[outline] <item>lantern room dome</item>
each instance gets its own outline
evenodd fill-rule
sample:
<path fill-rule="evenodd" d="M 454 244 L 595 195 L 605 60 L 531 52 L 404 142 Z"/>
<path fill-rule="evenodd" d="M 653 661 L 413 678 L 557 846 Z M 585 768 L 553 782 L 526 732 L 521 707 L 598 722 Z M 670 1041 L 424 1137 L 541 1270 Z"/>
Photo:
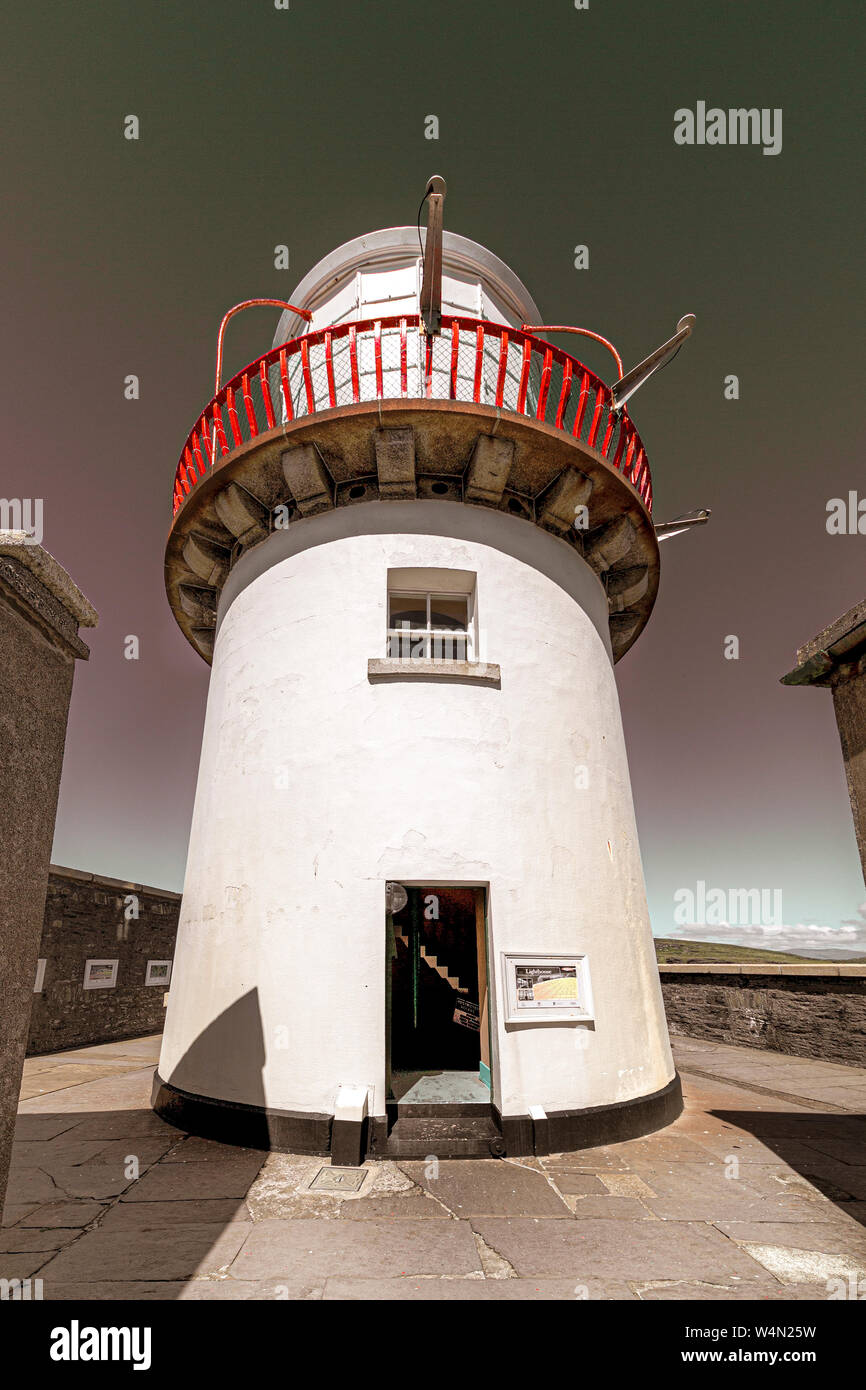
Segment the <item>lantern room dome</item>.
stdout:
<path fill-rule="evenodd" d="M 290 296 L 291 303 L 312 313 L 309 324 L 287 309 L 280 318 L 273 345 L 278 346 L 300 335 L 340 324 L 393 315 L 418 315 L 422 272 L 422 237 L 417 227 L 405 226 L 378 230 L 350 240 L 324 257 L 305 275 Z M 442 313 L 480 319 L 513 327 L 540 321 L 540 312 L 529 291 L 508 265 L 479 243 L 445 230 L 442 235 Z"/>

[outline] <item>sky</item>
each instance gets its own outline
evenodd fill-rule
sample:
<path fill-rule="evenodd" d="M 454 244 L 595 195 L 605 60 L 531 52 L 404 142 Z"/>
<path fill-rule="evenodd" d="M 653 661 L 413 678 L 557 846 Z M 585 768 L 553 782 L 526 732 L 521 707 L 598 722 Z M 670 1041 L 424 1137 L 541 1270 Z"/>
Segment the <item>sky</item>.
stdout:
<path fill-rule="evenodd" d="M 7 25 L 3 91 L 4 289 L 2 496 L 44 499 L 44 541 L 101 613 L 90 660 L 76 668 L 53 862 L 173 889 L 181 889 L 210 671 L 176 629 L 164 595 L 162 568 L 174 469 L 187 432 L 212 393 L 216 330 L 225 309 L 248 296 L 287 297 L 309 267 L 338 244 L 377 227 L 412 223 L 429 175 L 447 177 L 446 227 L 487 245 L 525 281 L 547 321 L 583 325 L 612 338 L 629 367 L 668 337 L 684 312 L 698 315 L 693 339 L 629 405 L 653 466 L 656 521 L 709 506 L 708 526 L 663 543 L 661 588 L 649 626 L 617 669 L 653 930 L 684 933 L 675 916 L 686 892 L 762 889 L 773 896 L 775 944 L 840 944 L 866 952 L 865 896 L 829 690 L 780 686 L 798 647 L 864 596 L 864 535 L 827 533 L 827 504 L 866 486 L 860 413 L 863 189 L 855 175 L 858 126 L 857 3 L 763 0 L 734 5 L 595 0 L 579 11 L 571 0 L 330 3 L 326 0 L 177 3 L 78 0 L 74 6 L 23 6 Z M 698 105 L 782 110 L 782 146 L 677 144 L 675 112 Z M 255 310 L 231 324 L 225 375 L 269 348 L 279 310 Z M 764 944 L 762 929 L 700 923 L 685 933 Z M 590 344 L 577 355 L 610 381 L 605 351 Z M 124 377 L 140 376 L 140 399 L 124 400 Z M 275 245 L 289 246 L 290 269 L 274 268 Z M 139 637 L 139 660 L 124 659 L 124 637 Z M 123 138 L 127 115 L 140 118 L 139 140 Z M 575 269 L 574 246 L 589 247 L 589 269 Z M 439 117 L 439 140 L 425 139 L 429 114 Z M 725 378 L 734 374 L 740 398 L 725 399 Z M 729 636 L 739 638 L 739 659 L 724 657 Z"/>

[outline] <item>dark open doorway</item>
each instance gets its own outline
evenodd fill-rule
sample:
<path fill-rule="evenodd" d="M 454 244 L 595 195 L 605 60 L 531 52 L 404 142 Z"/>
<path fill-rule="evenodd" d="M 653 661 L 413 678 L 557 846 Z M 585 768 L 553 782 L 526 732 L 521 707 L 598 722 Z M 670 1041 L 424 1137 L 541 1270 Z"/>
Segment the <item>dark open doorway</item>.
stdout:
<path fill-rule="evenodd" d="M 484 889 L 429 886 L 409 886 L 397 893 L 389 919 L 390 999 L 389 1035 L 391 1094 L 398 1098 L 415 1079 L 430 1073 L 460 1073 L 472 1079 L 472 1090 L 489 1084 L 486 1003 L 487 964 Z"/>

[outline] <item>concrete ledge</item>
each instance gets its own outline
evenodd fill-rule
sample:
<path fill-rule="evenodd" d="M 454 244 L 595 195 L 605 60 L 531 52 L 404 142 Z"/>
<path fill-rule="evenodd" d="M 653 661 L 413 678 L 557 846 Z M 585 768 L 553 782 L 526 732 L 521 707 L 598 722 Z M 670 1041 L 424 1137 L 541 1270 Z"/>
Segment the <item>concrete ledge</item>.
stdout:
<path fill-rule="evenodd" d="M 816 964 L 805 962 L 801 965 L 781 963 L 754 964 L 742 963 L 677 963 L 659 963 L 660 974 L 745 975 L 839 977 L 866 977 L 866 964 L 852 964 L 838 963 Z"/>
<path fill-rule="evenodd" d="M 368 680 L 373 681 L 389 681 L 409 679 L 429 680 L 442 680 L 499 686 L 501 682 L 501 673 L 499 664 L 476 661 L 410 658 L 371 658 L 368 662 Z"/>

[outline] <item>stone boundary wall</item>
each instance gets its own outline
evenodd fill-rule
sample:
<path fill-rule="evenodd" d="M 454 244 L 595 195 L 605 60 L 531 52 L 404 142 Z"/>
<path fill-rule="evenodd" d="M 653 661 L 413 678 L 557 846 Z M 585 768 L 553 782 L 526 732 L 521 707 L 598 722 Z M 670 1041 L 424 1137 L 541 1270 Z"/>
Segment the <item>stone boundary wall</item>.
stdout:
<path fill-rule="evenodd" d="M 683 964 L 661 964 L 659 968 L 670 1035 L 680 1034 L 857 1066 L 866 1066 L 866 965 L 828 964 L 817 965 Z"/>
<path fill-rule="evenodd" d="M 33 993 L 27 1055 L 35 1055 L 161 1031 L 164 1023 L 164 997 L 170 985 L 166 979 L 147 985 L 148 962 L 173 960 L 181 894 L 52 865 L 50 869 L 39 959 L 44 962 L 41 981 L 39 966 L 35 983 L 42 988 Z M 86 963 L 92 961 L 116 962 L 116 982 L 110 987 L 85 988 Z M 101 973 L 114 974 L 112 967 Z"/>

